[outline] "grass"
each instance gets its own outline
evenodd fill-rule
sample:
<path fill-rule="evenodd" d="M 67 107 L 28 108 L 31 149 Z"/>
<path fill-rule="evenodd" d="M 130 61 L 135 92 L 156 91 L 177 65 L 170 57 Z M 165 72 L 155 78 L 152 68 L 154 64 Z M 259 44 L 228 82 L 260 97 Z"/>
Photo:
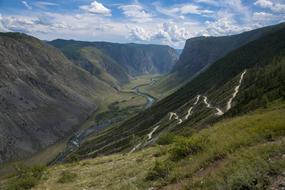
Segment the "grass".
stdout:
<path fill-rule="evenodd" d="M 63 171 L 61 174 L 59 179 L 58 180 L 59 183 L 70 183 L 74 181 L 76 179 L 77 175 L 78 174 L 68 171 Z"/>
<path fill-rule="evenodd" d="M 266 189 L 270 182 L 270 178 L 284 172 L 285 166 L 285 160 L 280 159 L 285 152 L 285 141 L 280 141 L 273 143 L 267 143 L 260 145 L 241 150 L 240 152 L 231 155 L 218 167 L 211 173 L 206 174 L 203 176 L 199 176 L 195 178 L 188 182 L 187 189 L 230 189 Z"/>
<path fill-rule="evenodd" d="M 226 184 L 228 189 L 235 189 L 244 188 L 241 186 L 249 187 L 255 189 L 251 183 L 257 186 L 265 185 L 265 181 L 261 176 L 257 179 L 254 178 L 262 173 L 265 175 L 269 175 L 272 165 L 264 161 L 277 155 L 277 153 L 284 153 L 284 139 L 282 139 L 285 135 L 285 118 L 283 117 L 285 113 L 284 104 L 282 106 L 272 107 L 266 110 L 261 110 L 242 116 L 222 121 L 209 128 L 199 132 L 190 137 L 181 137 L 177 139 L 170 151 L 169 160 L 174 160 L 175 164 L 172 171 L 164 179 L 164 183 L 179 183 L 185 179 L 186 186 L 192 181 L 196 174 L 204 170 L 211 169 L 215 173 L 217 163 L 229 162 L 229 165 L 224 167 L 224 170 L 215 178 L 209 177 L 208 181 L 212 181 L 207 189 L 217 189 L 212 186 L 220 184 L 225 188 Z M 192 189 L 200 188 L 205 189 L 207 185 L 200 185 L 191 182 Z M 271 147 L 266 149 L 267 145 Z M 256 189 L 262 189 L 260 186 Z M 276 141 L 280 142 L 275 145 Z M 264 146 L 258 146 L 264 144 Z M 246 169 L 247 167 L 251 169 Z"/>
<path fill-rule="evenodd" d="M 42 189 L 60 189 L 64 190 L 91 189 L 101 189 L 99 190 L 108 189 L 113 189 L 111 190 L 122 189 L 128 190 L 137 189 L 146 189 L 150 186 L 150 182 L 146 181 L 145 179 L 148 170 L 152 168 L 156 161 L 160 161 L 165 160 L 166 156 L 162 154 L 158 155 L 162 150 L 158 147 L 151 147 L 135 153 L 129 154 L 118 154 L 107 156 L 98 157 L 94 159 L 89 159 L 85 160 L 75 163 L 59 165 L 49 168 L 48 173 L 48 179 L 37 186 L 33 190 Z M 59 179 L 62 177 L 64 172 L 76 173 L 76 177 L 75 180 L 71 180 L 67 183 L 58 183 Z"/>

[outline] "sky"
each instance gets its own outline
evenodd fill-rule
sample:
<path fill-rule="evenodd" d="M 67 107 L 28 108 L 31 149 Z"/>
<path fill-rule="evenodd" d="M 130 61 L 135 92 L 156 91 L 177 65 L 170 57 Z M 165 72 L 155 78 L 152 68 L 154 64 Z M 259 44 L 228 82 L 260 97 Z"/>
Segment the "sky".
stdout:
<path fill-rule="evenodd" d="M 139 43 L 165 44 L 177 48 L 183 48 L 186 39 L 198 36 L 218 36 L 236 34 L 245 31 L 269 25 L 280 23 L 285 21 L 285 0 L 155 0 L 153 1 L 147 0 L 45 0 L 0 0 L 0 32 L 22 32 L 34 36 L 43 40 L 64 39 L 70 39 L 86 41 L 106 41 L 124 43 L 134 42 Z"/>

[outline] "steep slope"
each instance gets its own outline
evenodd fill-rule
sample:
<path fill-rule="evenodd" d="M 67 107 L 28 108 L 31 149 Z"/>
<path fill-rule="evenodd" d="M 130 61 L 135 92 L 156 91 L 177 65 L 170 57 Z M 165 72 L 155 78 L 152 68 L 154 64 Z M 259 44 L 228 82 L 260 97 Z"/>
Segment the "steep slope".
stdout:
<path fill-rule="evenodd" d="M 116 91 L 100 80 L 91 75 L 87 72 L 71 63 L 62 53 L 53 47 L 44 43 L 37 39 L 20 33 L 0 33 L 0 111 L 0 163 L 3 163 L 14 160 L 27 157 L 36 152 L 64 137 L 68 134 L 79 124 L 86 120 L 97 108 L 97 103 L 101 101 L 105 94 L 114 94 Z"/>
<path fill-rule="evenodd" d="M 80 42 L 69 40 L 71 41 L 60 40 L 56 40 L 49 43 L 58 48 L 74 63 L 78 65 L 93 75 L 115 87 L 126 83 L 130 80 L 128 74 L 125 69 L 109 56 L 87 42 Z"/>
<path fill-rule="evenodd" d="M 130 151 L 134 147 L 141 148 L 151 143 L 156 140 L 162 131 L 175 131 L 178 133 L 187 134 L 191 133 L 193 129 L 200 129 L 221 118 L 231 116 L 252 110 L 267 105 L 267 103 L 278 99 L 284 99 L 285 63 L 285 29 L 284 27 L 243 46 L 230 53 L 210 66 L 210 67 L 176 92 L 160 101 L 152 107 L 127 121 L 119 127 L 115 127 L 106 131 L 92 141 L 88 142 L 74 154 L 80 157 L 89 157 L 104 153 L 108 154 L 119 151 Z M 152 139 L 148 140 L 148 135 L 156 126 L 159 126 L 152 135 Z"/>
<path fill-rule="evenodd" d="M 178 57 L 176 50 L 168 46 L 158 45 L 128 44 L 123 44 L 104 42 L 84 42 L 69 40 L 56 40 L 49 43 L 62 50 L 67 57 L 75 61 L 74 62 L 91 73 L 97 75 L 109 74 L 108 78 L 114 78 L 121 83 L 127 83 L 129 75 L 131 77 L 144 74 L 160 74 L 169 72 L 177 61 Z"/>
<path fill-rule="evenodd" d="M 230 36 L 212 37 L 200 37 L 192 38 L 187 40 L 184 48 L 179 60 L 170 73 L 161 82 L 157 84 L 157 89 L 161 91 L 167 91 L 173 89 L 177 89 L 177 87 L 182 85 L 192 79 L 204 69 L 208 67 L 212 64 L 219 59 L 223 57 L 230 52 L 242 46 L 263 36 L 273 32 L 279 29 L 284 27 L 284 23 L 281 24 L 262 28 L 254 30 L 235 35 Z"/>

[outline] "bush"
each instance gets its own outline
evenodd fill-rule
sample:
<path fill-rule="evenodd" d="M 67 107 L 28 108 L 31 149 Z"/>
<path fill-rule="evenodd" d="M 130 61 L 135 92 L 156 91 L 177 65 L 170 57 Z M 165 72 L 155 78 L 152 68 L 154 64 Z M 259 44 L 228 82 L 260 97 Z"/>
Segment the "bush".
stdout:
<path fill-rule="evenodd" d="M 73 182 L 77 176 L 77 174 L 67 171 L 63 171 L 61 174 L 61 176 L 58 180 L 59 183 L 66 183 Z"/>
<path fill-rule="evenodd" d="M 171 160 L 176 161 L 186 157 L 187 156 L 193 154 L 195 154 L 202 150 L 203 144 L 203 143 L 202 139 L 192 138 L 178 137 L 173 147 L 170 151 L 170 156 Z"/>
<path fill-rule="evenodd" d="M 162 145 L 168 145 L 173 143 L 175 139 L 175 134 L 171 133 L 165 133 L 161 135 L 157 141 L 157 144 Z"/>
<path fill-rule="evenodd" d="M 38 184 L 46 170 L 46 167 L 44 166 L 37 166 L 29 167 L 22 165 L 18 165 L 17 167 L 16 165 L 17 176 L 8 181 L 7 190 L 27 190 L 32 188 Z"/>
<path fill-rule="evenodd" d="M 155 180 L 160 179 L 167 177 L 170 172 L 171 169 L 173 164 L 171 162 L 167 161 L 163 162 L 159 161 L 156 161 L 154 166 L 148 173 L 146 177 L 147 180 L 153 180 L 151 181 Z"/>

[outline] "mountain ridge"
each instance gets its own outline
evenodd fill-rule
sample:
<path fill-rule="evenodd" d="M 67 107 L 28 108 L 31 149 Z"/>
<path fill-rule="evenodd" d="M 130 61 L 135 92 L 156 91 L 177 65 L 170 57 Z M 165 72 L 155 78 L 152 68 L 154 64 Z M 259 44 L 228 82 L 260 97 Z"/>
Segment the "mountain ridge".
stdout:
<path fill-rule="evenodd" d="M 70 59 L 76 64 L 82 67 L 82 68 L 95 75 L 99 75 L 105 72 L 109 78 L 115 78 L 118 82 L 112 80 L 111 85 L 117 84 L 119 86 L 128 82 L 130 79 L 143 74 L 163 74 L 169 72 L 178 59 L 178 55 L 174 48 L 164 45 L 144 44 L 128 43 L 124 44 L 120 43 L 102 42 L 89 42 L 70 40 L 57 39 L 48 43 L 58 48 Z M 84 49 L 86 53 L 83 53 Z M 100 60 L 99 62 L 94 60 Z"/>

